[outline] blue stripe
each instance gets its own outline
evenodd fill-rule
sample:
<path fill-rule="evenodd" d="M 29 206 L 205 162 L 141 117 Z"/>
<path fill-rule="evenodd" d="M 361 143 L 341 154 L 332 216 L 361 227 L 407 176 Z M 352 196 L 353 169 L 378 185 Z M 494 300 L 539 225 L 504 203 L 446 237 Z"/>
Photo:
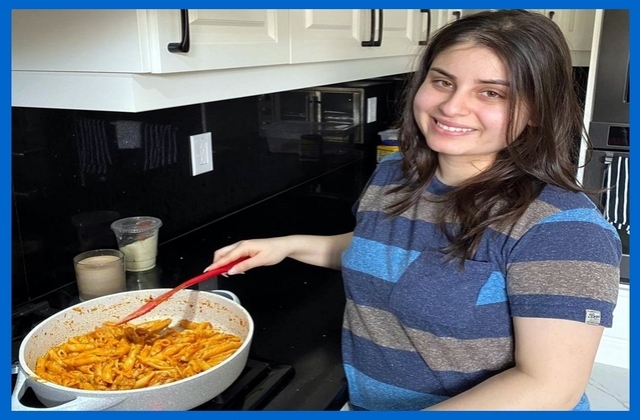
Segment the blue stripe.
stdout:
<path fill-rule="evenodd" d="M 343 267 L 379 278 L 394 283 L 401 277 L 405 270 L 420 254 L 420 252 L 407 250 L 358 237 L 354 237 L 351 244 L 344 252 L 342 256 L 342 263 Z"/>
<path fill-rule="evenodd" d="M 355 232 L 356 235 L 363 238 L 376 238 L 380 241 L 383 237 L 386 245 L 412 250 L 422 250 L 428 247 L 436 249 L 449 245 L 449 242 L 441 232 L 440 228 L 437 224 L 428 222 L 423 220 L 416 220 L 403 217 L 390 218 L 385 213 L 379 212 L 362 211 L 357 214 L 358 220 L 358 225 Z M 404 235 L 398 235 L 397 232 L 408 232 Z"/>
<path fill-rule="evenodd" d="M 394 153 L 387 155 L 381 159 L 380 163 L 384 162 L 393 161 L 397 161 L 402 160 L 402 156 L 400 152 L 394 152 Z"/>
<path fill-rule="evenodd" d="M 352 366 L 362 373 L 383 383 L 392 383 L 400 388 L 410 390 L 417 393 L 439 395 L 445 394 L 454 395 L 463 392 L 484 381 L 498 372 L 484 369 L 473 372 L 441 371 L 431 370 L 422 357 L 414 351 L 394 349 L 378 345 L 367 339 L 351 335 L 349 329 L 343 329 L 343 363 Z M 368 355 L 363 359 L 362 354 Z M 507 369 L 513 365 L 503 367 Z M 355 349 L 358 354 L 353 354 Z"/>
<path fill-rule="evenodd" d="M 355 405 L 370 410 L 419 410 L 436 404 L 450 398 L 443 396 L 421 393 L 401 388 L 378 381 L 360 372 L 351 365 L 345 364 L 345 371 L 349 386 L 349 395 L 350 401 Z"/>
<path fill-rule="evenodd" d="M 389 298 L 393 290 L 395 284 L 381 279 L 358 272 L 355 272 L 347 268 L 343 268 L 343 273 L 353 279 L 357 278 L 357 281 L 351 281 L 345 289 L 345 294 L 347 298 L 360 305 L 387 310 L 389 309 Z"/>
<path fill-rule="evenodd" d="M 519 253 L 520 246 L 514 249 L 511 255 L 511 263 L 530 261 L 587 261 L 607 264 L 615 267 L 619 266 L 621 254 L 621 244 L 617 232 L 611 230 L 603 231 L 601 226 L 590 222 L 561 220 L 557 218 L 553 223 L 544 223 L 534 226 L 521 241 L 525 246 L 521 247 L 526 252 Z"/>
<path fill-rule="evenodd" d="M 614 304 L 607 302 L 588 298 L 567 296 L 541 295 L 511 295 L 510 298 L 512 316 L 523 317 L 551 318 L 572 320 L 585 323 L 586 309 L 600 311 L 601 315 L 600 325 L 606 327 L 612 326 Z"/>
<path fill-rule="evenodd" d="M 443 385 L 436 377 L 434 372 L 430 371 L 423 358 L 416 351 L 403 350 L 380 346 L 368 339 L 353 335 L 346 327 L 342 332 L 343 342 L 343 363 L 351 365 L 367 375 L 381 382 L 392 383 L 397 386 L 420 393 L 431 393 L 443 389 Z M 357 356 L 367 354 L 366 358 Z M 353 350 L 358 350 L 355 356 Z"/>
<path fill-rule="evenodd" d="M 584 393 L 577 405 L 573 408 L 573 411 L 591 411 L 590 402 L 586 393 Z"/>
<path fill-rule="evenodd" d="M 506 285 L 504 276 L 499 272 L 493 271 L 485 284 L 481 289 L 475 305 L 485 305 L 495 303 L 505 302 L 508 300 L 506 290 Z"/>
<path fill-rule="evenodd" d="M 463 318 L 446 317 L 442 316 L 437 320 L 435 319 L 436 313 L 429 319 L 409 318 L 400 319 L 404 327 L 423 331 L 439 337 L 454 337 L 461 340 L 467 340 L 487 338 L 500 338 L 509 337 L 513 335 L 511 319 L 511 314 L 508 306 L 508 302 L 498 302 L 500 303 L 487 304 L 474 307 L 470 314 L 465 313 Z M 487 322 L 487 320 L 492 320 L 492 322 Z M 497 320 L 501 320 L 500 324 Z"/>
<path fill-rule="evenodd" d="M 573 209 L 560 212 L 550 216 L 540 221 L 539 224 L 561 222 L 586 222 L 595 224 L 605 229 L 610 230 L 617 235 L 615 228 L 610 223 L 606 221 L 601 213 L 597 209 L 593 208 L 589 209 L 585 208 L 581 208 L 577 209 Z"/>

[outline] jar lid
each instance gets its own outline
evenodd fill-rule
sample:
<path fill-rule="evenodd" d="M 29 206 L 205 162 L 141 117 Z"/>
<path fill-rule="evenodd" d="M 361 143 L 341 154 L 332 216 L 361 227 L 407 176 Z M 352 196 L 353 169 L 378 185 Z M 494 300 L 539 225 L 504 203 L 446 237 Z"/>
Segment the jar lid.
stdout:
<path fill-rule="evenodd" d="M 114 221 L 111 225 L 111 229 L 118 234 L 134 234 L 146 232 L 160 228 L 162 225 L 162 221 L 158 218 L 147 216 L 137 216 L 135 217 L 128 217 Z"/>

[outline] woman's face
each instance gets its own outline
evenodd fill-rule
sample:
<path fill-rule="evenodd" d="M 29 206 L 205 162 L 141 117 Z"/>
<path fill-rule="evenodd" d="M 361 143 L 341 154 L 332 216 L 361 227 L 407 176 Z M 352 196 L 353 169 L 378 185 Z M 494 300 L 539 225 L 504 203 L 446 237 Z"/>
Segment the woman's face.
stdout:
<path fill-rule="evenodd" d="M 416 94 L 413 104 L 414 117 L 430 148 L 439 154 L 440 161 L 446 159 L 459 164 L 472 164 L 476 170 L 483 170 L 492 163 L 497 153 L 507 146 L 507 137 L 509 81 L 507 69 L 501 59 L 490 49 L 470 43 L 462 43 L 445 50 L 436 57 L 423 83 Z M 516 133 L 520 134 L 526 125 L 529 118 L 526 106 L 516 105 L 518 120 L 516 124 Z"/>

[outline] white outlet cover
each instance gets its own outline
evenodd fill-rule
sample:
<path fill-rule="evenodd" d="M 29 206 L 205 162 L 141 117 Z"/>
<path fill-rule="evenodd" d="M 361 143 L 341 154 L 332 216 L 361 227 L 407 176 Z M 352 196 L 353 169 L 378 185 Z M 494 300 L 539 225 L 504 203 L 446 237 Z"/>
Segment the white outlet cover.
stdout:
<path fill-rule="evenodd" d="M 191 167 L 193 176 L 199 175 L 213 170 L 212 136 L 210 132 L 190 136 Z"/>

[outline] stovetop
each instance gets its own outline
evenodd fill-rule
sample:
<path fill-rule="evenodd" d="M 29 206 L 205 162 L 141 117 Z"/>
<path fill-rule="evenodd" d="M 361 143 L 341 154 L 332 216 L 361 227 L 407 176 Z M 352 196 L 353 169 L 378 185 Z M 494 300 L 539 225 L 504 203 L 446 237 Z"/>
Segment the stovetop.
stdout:
<path fill-rule="evenodd" d="M 261 410 L 294 378 L 294 370 L 291 366 L 276 362 L 263 360 L 250 356 L 242 372 L 236 381 L 220 394 L 209 401 L 193 409 L 195 411 L 232 410 Z M 37 304 L 31 304 L 18 308 L 12 315 L 12 392 L 17 378 L 18 355 L 21 342 L 31 329 L 48 317 L 59 311 L 51 308 L 47 302 L 42 302 Z M 25 406 L 39 408 L 45 407 L 37 398 L 34 392 L 29 388 L 25 392 L 20 401 Z"/>

